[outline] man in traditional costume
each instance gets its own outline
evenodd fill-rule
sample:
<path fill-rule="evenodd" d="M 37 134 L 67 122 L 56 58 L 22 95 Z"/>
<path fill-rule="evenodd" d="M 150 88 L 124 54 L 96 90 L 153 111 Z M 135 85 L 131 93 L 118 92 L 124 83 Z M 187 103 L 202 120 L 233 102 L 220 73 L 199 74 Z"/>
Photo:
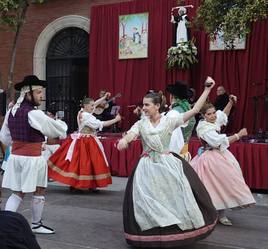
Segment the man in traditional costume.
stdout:
<path fill-rule="evenodd" d="M 190 92 L 189 88 L 184 82 L 180 81 L 176 81 L 175 84 L 169 84 L 166 89 L 170 94 L 170 100 L 172 111 L 178 112 L 180 113 L 184 113 L 190 110 L 191 106 L 188 100 L 192 93 Z M 189 119 L 189 120 L 181 129 L 183 137 L 183 141 L 181 141 L 182 135 L 181 137 L 180 133 L 175 130 L 173 132 L 170 143 L 170 150 L 176 153 L 181 155 L 185 160 L 190 161 L 191 157 L 191 156 L 188 151 L 188 144 L 192 134 L 196 121 L 194 116 Z M 173 144 L 177 144 L 178 146 L 174 148 Z"/>
<path fill-rule="evenodd" d="M 30 75 L 25 77 L 23 81 L 15 85 L 15 89 L 20 91 L 20 95 L 15 105 L 7 113 L 0 134 L 0 140 L 7 146 L 12 144 L 12 148 L 7 167 L 3 178 L 2 187 L 10 189 L 14 192 L 8 199 L 4 210 L 16 212 L 20 205 L 26 193 L 33 193 L 31 210 L 32 212 L 32 231 L 35 233 L 50 234 L 55 233 L 53 229 L 43 225 L 41 221 L 45 199 L 45 189 L 47 186 L 47 163 L 45 159 L 41 154 L 42 146 L 46 136 L 51 138 L 55 138 L 59 137 L 64 138 L 66 135 L 67 128 L 66 124 L 59 120 L 55 120 L 49 117 L 42 111 L 35 108 L 41 105 L 43 92 L 42 90 L 46 85 L 46 81 L 40 80 L 34 75 Z"/>

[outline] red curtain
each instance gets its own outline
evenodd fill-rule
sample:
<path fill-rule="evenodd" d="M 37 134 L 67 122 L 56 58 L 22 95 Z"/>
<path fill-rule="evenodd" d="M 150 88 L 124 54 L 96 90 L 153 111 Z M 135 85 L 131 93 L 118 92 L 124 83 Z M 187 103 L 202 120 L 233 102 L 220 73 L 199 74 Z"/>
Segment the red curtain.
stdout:
<path fill-rule="evenodd" d="M 198 94 L 202 92 L 204 79 L 209 75 L 216 79 L 217 85 L 223 85 L 229 92 L 238 96 L 239 101 L 235 110 L 231 128 L 234 132 L 245 126 L 251 131 L 261 129 L 266 130 L 268 125 L 267 107 L 265 111 L 265 94 L 267 94 L 268 82 L 268 37 L 266 33 L 268 26 L 268 19 L 261 21 L 253 25 L 251 34 L 247 38 L 246 50 L 220 51 L 209 51 L 209 37 L 202 31 L 191 31 L 196 38 L 196 44 L 198 48 L 198 57 L 199 63 L 187 71 L 179 70 L 166 70 L 166 53 L 172 42 L 173 27 L 170 21 L 171 8 L 177 5 L 175 0 L 139 0 L 134 1 L 114 4 L 93 6 L 91 10 L 90 23 L 90 59 L 89 82 L 90 96 L 97 98 L 100 89 L 106 89 L 114 95 L 119 92 L 124 95 L 116 102 L 122 107 L 123 121 L 123 130 L 127 129 L 134 121 L 135 117 L 127 106 L 140 102 L 148 89 L 165 90 L 165 86 L 177 79 L 186 80 L 188 84 L 196 89 Z M 119 26 L 119 15 L 134 14 L 148 11 L 149 17 L 148 58 L 118 60 Z M 190 18 L 194 16 L 196 8 L 200 4 L 200 0 L 188 0 L 185 4 L 192 4 L 196 7 L 187 11 Z M 212 92 L 211 100 L 215 99 L 215 91 Z M 254 112 L 254 102 L 256 107 L 257 112 Z"/>

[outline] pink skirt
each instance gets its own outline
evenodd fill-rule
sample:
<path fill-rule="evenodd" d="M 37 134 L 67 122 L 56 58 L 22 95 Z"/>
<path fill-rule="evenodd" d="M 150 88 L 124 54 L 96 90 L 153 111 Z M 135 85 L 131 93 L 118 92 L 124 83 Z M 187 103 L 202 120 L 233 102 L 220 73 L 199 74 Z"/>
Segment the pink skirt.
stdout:
<path fill-rule="evenodd" d="M 254 199 L 249 188 L 245 182 L 239 165 L 237 161 L 230 151 L 227 150 L 221 153 L 219 150 L 208 150 L 200 155 L 195 156 L 190 163 L 198 175 L 205 186 L 209 194 L 216 209 L 219 210 L 230 208 L 241 207 L 256 203 Z"/>

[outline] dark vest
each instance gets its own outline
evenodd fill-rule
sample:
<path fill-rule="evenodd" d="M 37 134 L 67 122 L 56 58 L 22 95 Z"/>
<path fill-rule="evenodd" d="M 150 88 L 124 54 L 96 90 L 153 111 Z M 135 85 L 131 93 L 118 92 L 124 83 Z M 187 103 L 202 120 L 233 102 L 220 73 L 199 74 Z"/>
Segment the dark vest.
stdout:
<path fill-rule="evenodd" d="M 29 125 L 28 118 L 28 113 L 32 110 L 34 110 L 34 105 L 28 101 L 24 100 L 21 104 L 20 109 L 19 107 L 14 117 L 13 116 L 11 112 L 10 113 L 8 119 L 8 125 L 11 135 L 13 141 L 32 142 L 32 143 L 43 142 L 45 139 L 43 134 L 39 131 L 33 128 Z"/>

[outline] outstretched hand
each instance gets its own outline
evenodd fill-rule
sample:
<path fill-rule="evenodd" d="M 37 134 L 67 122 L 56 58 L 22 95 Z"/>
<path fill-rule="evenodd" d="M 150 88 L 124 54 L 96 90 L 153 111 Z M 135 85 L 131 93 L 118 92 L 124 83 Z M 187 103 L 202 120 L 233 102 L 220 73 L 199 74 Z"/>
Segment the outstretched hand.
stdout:
<path fill-rule="evenodd" d="M 128 144 L 126 140 L 127 139 L 121 138 L 117 144 L 117 149 L 121 151 L 122 150 L 127 148 L 128 146 Z"/>
<path fill-rule="evenodd" d="M 238 133 L 238 136 L 241 138 L 248 135 L 247 129 L 245 128 L 241 129 Z"/>
<path fill-rule="evenodd" d="M 120 114 L 118 113 L 115 118 L 116 120 L 116 122 L 118 122 L 122 120 L 122 118 Z"/>

